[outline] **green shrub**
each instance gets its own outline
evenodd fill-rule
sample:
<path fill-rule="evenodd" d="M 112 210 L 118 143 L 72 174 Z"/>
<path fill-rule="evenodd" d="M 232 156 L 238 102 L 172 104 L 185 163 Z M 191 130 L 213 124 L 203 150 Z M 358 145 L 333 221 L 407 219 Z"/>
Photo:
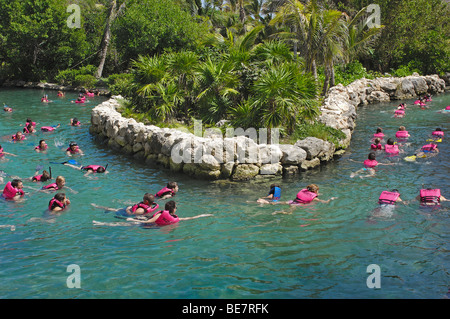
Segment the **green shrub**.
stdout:
<path fill-rule="evenodd" d="M 79 74 L 81 75 L 76 75 L 74 81 L 73 80 L 73 85 L 78 86 L 80 86 L 88 88 L 92 88 L 96 86 L 97 80 L 93 75 L 87 74 Z"/>
<path fill-rule="evenodd" d="M 79 82 L 90 84 L 94 86 L 96 81 L 92 84 L 93 80 L 89 77 L 79 77 L 78 80 L 76 78 L 81 75 L 89 75 L 96 79 L 93 75 L 96 69 L 96 67 L 92 65 L 88 65 L 77 69 L 68 69 L 60 71 L 55 77 L 56 82 L 61 85 L 86 85 Z"/>
<path fill-rule="evenodd" d="M 329 142 L 334 144 L 336 148 L 340 148 L 340 140 L 344 139 L 347 136 L 341 131 L 325 125 L 324 123 L 304 123 L 296 127 L 295 132 L 291 135 L 290 140 L 291 143 L 295 143 L 298 140 L 304 139 L 308 137 L 315 137 Z"/>
<path fill-rule="evenodd" d="M 133 74 L 125 73 L 121 73 L 119 74 L 113 74 L 108 77 L 106 81 L 111 94 L 115 95 L 130 96 L 132 91 L 131 89 L 134 82 L 134 78 Z"/>

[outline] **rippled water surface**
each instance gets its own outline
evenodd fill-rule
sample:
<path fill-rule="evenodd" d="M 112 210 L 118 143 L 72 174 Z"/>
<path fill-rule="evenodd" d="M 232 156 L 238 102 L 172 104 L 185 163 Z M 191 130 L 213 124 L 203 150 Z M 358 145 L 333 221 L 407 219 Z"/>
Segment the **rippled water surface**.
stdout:
<path fill-rule="evenodd" d="M 258 205 L 256 199 L 267 194 L 271 180 L 239 183 L 200 181 L 156 167 L 147 167 L 96 142 L 89 133 L 90 109 L 105 99 L 96 96 L 85 104 L 73 104 L 76 93 L 67 93 L 66 98 L 57 98 L 54 91 L 15 89 L 0 89 L 0 101 L 14 107 L 14 113 L 0 113 L 0 143 L 5 151 L 19 156 L 0 161 L 0 169 L 8 174 L 17 175 L 24 179 L 33 175 L 37 166 L 52 167 L 53 176 L 62 175 L 66 177 L 66 185 L 74 191 L 65 191 L 72 203 L 70 208 L 58 217 L 49 218 L 45 211 L 52 195 L 38 191 L 39 185 L 27 181 L 23 183 L 28 194 L 22 202 L 0 201 L 0 225 L 14 225 L 15 229 L 0 227 L 0 298 L 319 298 L 443 298 L 449 287 L 449 203 L 445 201 L 439 209 L 420 208 L 415 198 L 422 186 L 440 188 L 444 196 L 450 198 L 448 138 L 439 144 L 440 155 L 430 159 L 408 162 L 403 160 L 421 146 L 436 127 L 441 127 L 448 136 L 450 113 L 445 114 L 436 112 L 450 104 L 450 94 L 434 96 L 429 109 L 420 110 L 409 99 L 406 118 L 392 118 L 393 111 L 398 102 L 360 107 L 351 146 L 343 156 L 319 168 L 291 178 L 275 179 L 282 186 L 282 200 L 291 200 L 299 190 L 311 182 L 320 186 L 320 198 L 339 197 L 327 204 L 319 203 L 298 208 L 290 215 L 272 213 L 288 209 L 284 206 Z M 179 182 L 180 190 L 176 197 L 179 216 L 186 217 L 210 212 L 215 216 L 181 222 L 177 225 L 147 228 L 136 226 L 94 226 L 92 220 L 111 223 L 122 222 L 111 214 L 95 208 L 91 204 L 120 208 L 139 202 L 145 192 L 155 193 L 171 180 Z M 369 151 L 370 139 L 377 126 L 382 126 L 386 135 L 392 138 L 400 125 L 404 125 L 411 135 L 400 156 L 388 158 L 382 152 L 376 156 L 379 162 L 396 164 L 377 168 L 376 175 L 368 178 L 350 177 L 351 173 L 359 170 Z M 82 173 L 69 167 L 48 162 L 62 162 L 69 159 L 64 152 L 71 140 L 75 140 L 86 155 L 74 158 L 83 165 L 95 164 L 108 165 L 109 174 L 85 177 Z M 62 124 L 54 133 L 37 132 L 21 143 L 11 143 L 9 137 L 21 128 L 28 116 L 42 126 Z M 377 200 L 382 190 L 398 188 L 408 205 L 398 205 L 394 210 L 377 212 Z M 381 289 L 367 288 L 367 266 L 377 264 L 381 272 Z M 81 288 L 68 288 L 66 281 L 71 274 L 66 268 L 72 264 L 79 265 L 81 273 Z M 50 147 L 46 155 L 32 151 L 41 138 L 45 138 Z M 71 117 L 77 117 L 85 126 L 69 127 Z M 40 104 L 40 98 L 45 92 L 54 103 Z M 1 187 L 9 180 L 7 176 Z"/>

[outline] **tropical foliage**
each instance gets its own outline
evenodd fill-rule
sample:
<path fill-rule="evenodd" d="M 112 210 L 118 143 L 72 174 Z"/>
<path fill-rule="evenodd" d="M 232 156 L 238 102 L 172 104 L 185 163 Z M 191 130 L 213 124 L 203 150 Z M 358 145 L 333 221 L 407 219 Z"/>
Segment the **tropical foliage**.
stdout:
<path fill-rule="evenodd" d="M 311 134 L 322 134 L 326 129 L 315 132 L 310 127 L 321 127 L 315 123 L 321 97 L 327 94 L 328 89 L 338 83 L 346 84 L 360 77 L 373 77 L 388 73 L 400 77 L 416 71 L 423 74 L 448 72 L 450 68 L 450 42 L 449 6 L 444 0 L 379 0 L 381 26 L 368 25 L 371 12 L 367 12 L 369 0 L 79 0 L 81 28 L 71 28 L 66 24 L 70 14 L 67 10 L 70 0 L 0 0 L 0 80 L 9 79 L 55 82 L 75 85 L 94 86 L 100 83 L 108 85 L 112 92 L 127 95 L 132 102 L 126 109 L 141 119 L 166 124 L 198 118 L 212 125 L 225 118 L 231 126 L 279 128 L 288 134 L 297 135 L 307 130 Z"/>

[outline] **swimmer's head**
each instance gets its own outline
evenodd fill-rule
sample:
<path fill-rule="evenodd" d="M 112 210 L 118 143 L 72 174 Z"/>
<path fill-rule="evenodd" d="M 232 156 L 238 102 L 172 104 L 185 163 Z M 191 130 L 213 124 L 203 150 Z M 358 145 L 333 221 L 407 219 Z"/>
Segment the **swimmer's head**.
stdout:
<path fill-rule="evenodd" d="M 171 200 L 172 201 L 168 201 L 165 205 L 165 210 L 169 211 L 170 214 L 173 214 L 176 210 L 177 209 L 175 201 Z"/>
<path fill-rule="evenodd" d="M 319 190 L 319 187 L 315 184 L 310 184 L 306 187 L 308 191 L 312 192 L 317 194 Z"/>
<path fill-rule="evenodd" d="M 155 196 L 154 195 L 149 193 L 145 193 L 143 199 L 144 202 L 149 202 L 147 203 L 152 204 L 154 202 L 155 198 Z"/>
<path fill-rule="evenodd" d="M 393 139 L 391 138 L 390 137 L 387 141 L 387 144 L 390 145 L 394 145 L 395 143 Z"/>
<path fill-rule="evenodd" d="M 371 160 L 375 160 L 376 158 L 376 154 L 374 152 L 370 152 L 368 156 L 368 159 Z"/>

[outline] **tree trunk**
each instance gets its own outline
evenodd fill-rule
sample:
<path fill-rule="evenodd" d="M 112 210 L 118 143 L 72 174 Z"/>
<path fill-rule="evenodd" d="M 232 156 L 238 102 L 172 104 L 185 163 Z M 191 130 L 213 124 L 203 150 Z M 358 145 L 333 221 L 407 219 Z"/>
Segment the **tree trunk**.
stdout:
<path fill-rule="evenodd" d="M 322 96 L 325 96 L 328 90 L 328 86 L 330 82 L 330 72 L 329 67 L 330 66 L 326 65 L 324 70 L 325 74 L 324 84 L 323 87 Z"/>
<path fill-rule="evenodd" d="M 111 7 L 108 15 L 102 41 L 99 55 L 100 59 L 99 65 L 95 75 L 97 79 L 101 77 L 103 72 L 104 65 L 106 60 L 108 50 L 111 38 L 111 26 L 113 22 L 116 18 L 118 14 L 122 11 L 125 6 L 125 1 L 121 4 L 119 9 L 117 11 L 117 4 L 116 0 L 111 1 Z"/>

